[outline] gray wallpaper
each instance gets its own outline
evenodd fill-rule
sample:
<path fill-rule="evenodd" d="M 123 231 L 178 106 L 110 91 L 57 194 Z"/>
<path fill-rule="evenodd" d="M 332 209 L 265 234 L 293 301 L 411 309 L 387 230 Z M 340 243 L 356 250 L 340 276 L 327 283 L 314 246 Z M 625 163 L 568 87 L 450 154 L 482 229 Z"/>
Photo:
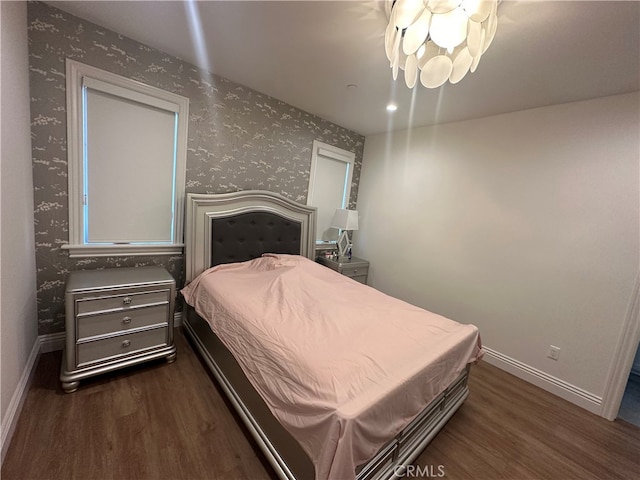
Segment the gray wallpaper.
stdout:
<path fill-rule="evenodd" d="M 68 242 L 67 164 L 66 137 L 65 59 L 69 58 L 188 97 L 190 105 L 186 192 L 219 193 L 250 189 L 270 190 L 302 203 L 306 202 L 313 140 L 316 139 L 356 153 L 356 157 L 350 203 L 355 209 L 365 137 L 270 97 L 199 69 L 188 63 L 45 4 L 36 2 L 28 4 L 28 18 L 35 222 L 39 335 L 64 331 L 64 287 L 66 274 L 71 270 L 126 266 L 162 265 L 176 278 L 179 288 L 184 284 L 184 256 L 70 258 L 61 246 Z"/>

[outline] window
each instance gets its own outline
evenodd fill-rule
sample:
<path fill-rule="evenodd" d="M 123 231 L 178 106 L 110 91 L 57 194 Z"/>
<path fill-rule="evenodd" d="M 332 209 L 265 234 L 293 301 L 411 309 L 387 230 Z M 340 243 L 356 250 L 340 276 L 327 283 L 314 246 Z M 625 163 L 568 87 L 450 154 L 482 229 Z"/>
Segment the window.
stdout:
<path fill-rule="evenodd" d="M 336 209 L 341 208 L 347 208 L 349 202 L 355 154 L 345 150 L 314 140 L 313 145 L 309 189 L 307 204 L 317 207 L 316 242 L 337 242 L 338 230 L 330 226 Z"/>
<path fill-rule="evenodd" d="M 182 252 L 182 218 L 185 176 L 188 103 L 187 98 L 67 59 L 67 100 L 69 195 L 69 245 L 65 246 L 72 256 L 173 254 Z"/>

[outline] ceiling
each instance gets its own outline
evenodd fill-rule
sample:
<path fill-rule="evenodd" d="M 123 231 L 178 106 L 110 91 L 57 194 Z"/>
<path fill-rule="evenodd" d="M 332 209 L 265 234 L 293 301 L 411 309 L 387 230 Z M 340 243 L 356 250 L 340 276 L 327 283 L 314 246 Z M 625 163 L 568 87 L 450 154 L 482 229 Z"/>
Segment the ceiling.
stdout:
<path fill-rule="evenodd" d="M 394 83 L 383 46 L 386 17 L 383 2 L 370 0 L 312 1 L 274 1 L 54 1 L 46 2 L 61 9 L 209 70 L 216 74 L 263 93 L 364 135 L 474 118 L 640 90 L 640 1 L 519 1 L 503 0 L 498 9 L 499 25 L 495 39 L 473 74 L 468 74 L 460 83 L 430 90 L 418 84 L 412 91 L 406 87 L 402 75 Z M 385 108 L 391 100 L 398 104 L 398 111 L 389 114 Z"/>

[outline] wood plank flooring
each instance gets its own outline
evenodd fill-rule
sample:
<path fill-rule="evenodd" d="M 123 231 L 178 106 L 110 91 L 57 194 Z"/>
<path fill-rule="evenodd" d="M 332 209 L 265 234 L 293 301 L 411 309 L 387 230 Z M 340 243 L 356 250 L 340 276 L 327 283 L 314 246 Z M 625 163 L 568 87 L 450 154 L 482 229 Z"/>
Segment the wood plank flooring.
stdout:
<path fill-rule="evenodd" d="M 139 479 L 144 480 L 203 479 L 275 479 L 275 475 L 235 416 L 212 378 L 180 330 L 176 330 L 177 360 L 173 365 L 158 361 L 84 381 L 76 393 L 64 395 L 58 381 L 61 351 L 42 355 L 1 471 L 2 480 L 75 479 Z M 547 479 L 640 479 L 640 428 L 622 421 L 609 422 L 481 361 L 472 369 L 469 398 L 417 460 L 413 478 L 542 480 Z"/>

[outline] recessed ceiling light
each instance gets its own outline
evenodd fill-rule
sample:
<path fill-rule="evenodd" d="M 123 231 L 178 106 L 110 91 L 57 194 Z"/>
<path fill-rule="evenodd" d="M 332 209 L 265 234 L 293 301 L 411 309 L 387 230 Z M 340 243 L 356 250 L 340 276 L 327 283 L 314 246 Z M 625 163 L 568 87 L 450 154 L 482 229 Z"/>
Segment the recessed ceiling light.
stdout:
<path fill-rule="evenodd" d="M 397 105 L 393 103 L 391 103 L 387 105 L 386 110 L 390 112 L 393 112 L 397 110 Z"/>

